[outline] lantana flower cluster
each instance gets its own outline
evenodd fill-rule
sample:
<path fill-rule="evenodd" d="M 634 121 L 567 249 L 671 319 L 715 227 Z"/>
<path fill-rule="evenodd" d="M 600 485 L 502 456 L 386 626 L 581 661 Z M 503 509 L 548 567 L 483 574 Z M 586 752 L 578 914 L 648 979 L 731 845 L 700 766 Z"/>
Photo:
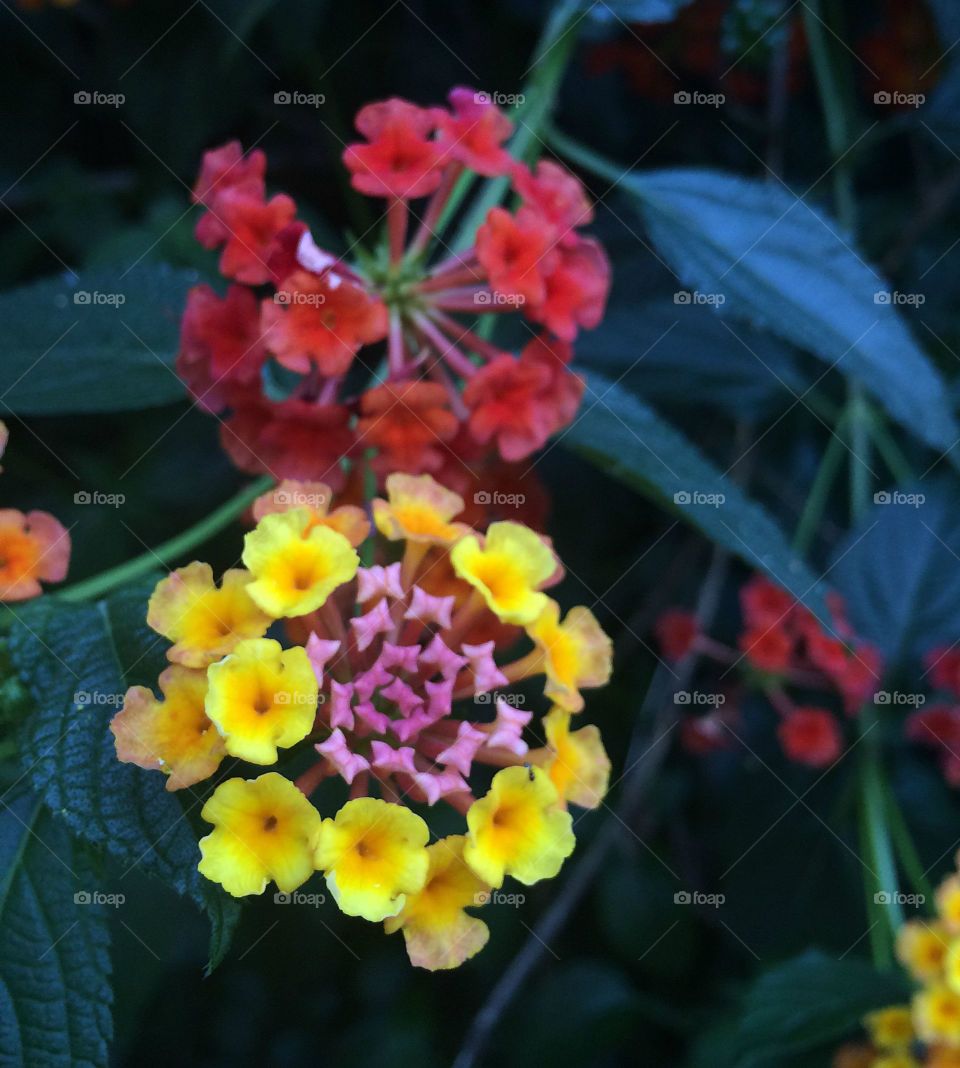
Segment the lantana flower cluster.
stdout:
<path fill-rule="evenodd" d="M 325 479 L 340 488 L 343 459 L 374 450 L 376 472 L 440 473 L 452 457 L 494 448 L 506 461 L 522 460 L 572 420 L 585 385 L 568 367 L 578 330 L 597 326 L 602 316 L 610 283 L 609 261 L 598 242 L 580 232 L 594 214 L 580 180 L 549 159 L 529 169 L 503 147 L 513 125 L 487 95 L 462 87 L 451 90 L 448 107 L 421 107 L 397 97 L 364 106 L 355 118 L 362 141 L 347 146 L 342 156 L 354 190 L 382 202 L 385 223 L 379 245 L 363 252 L 356 241 L 343 257 L 317 246 L 290 196 L 265 193 L 266 156 L 258 149 L 245 155 L 236 141 L 206 153 L 192 198 L 205 209 L 195 231 L 203 247 L 220 250 L 219 270 L 230 283 L 222 296 L 205 284 L 191 290 L 183 321 L 178 369 L 200 407 L 222 416 L 222 445 L 240 469 L 302 479 Z M 469 178 L 507 178 L 518 208 L 491 207 L 466 250 L 453 252 L 441 239 Z M 475 317 L 518 312 L 530 325 L 531 338 L 517 355 L 491 344 Z"/>
<path fill-rule="evenodd" d="M 863 704 L 877 693 L 883 661 L 877 648 L 857 637 L 847 620 L 842 599 L 835 595 L 828 596 L 831 626 L 825 626 L 793 596 L 764 577 L 755 575 L 739 590 L 743 625 L 735 648 L 700 632 L 695 615 L 676 608 L 662 614 L 655 629 L 662 653 L 669 660 L 679 660 L 692 650 L 726 668 L 720 679 L 735 671 L 734 681 L 762 691 L 779 714 L 778 739 L 787 758 L 812 767 L 825 767 L 837 760 L 844 748 L 843 720 L 833 709 L 838 708 L 847 718 L 856 716 Z M 729 747 L 735 736 L 727 727 L 735 712 L 732 705 L 721 704 L 706 714 L 689 717 L 684 725 L 684 741 L 695 753 Z"/>
<path fill-rule="evenodd" d="M 935 918 L 908 920 L 897 935 L 896 952 L 898 960 L 917 988 L 909 1004 L 889 1006 L 868 1014 L 863 1021 L 870 1042 L 851 1043 L 838 1050 L 832 1063 L 836 1068 L 960 1068 L 960 873 L 952 872 L 935 891 Z"/>
<path fill-rule="evenodd" d="M 368 513 L 352 505 L 330 508 L 331 488 L 325 484 L 285 482 L 255 503 L 256 526 L 245 537 L 241 568 L 226 570 L 218 585 L 208 564 L 193 562 L 160 581 L 149 602 L 147 622 L 171 643 L 157 688 L 132 687 L 112 724 L 119 759 L 165 773 L 169 790 L 193 787 L 228 769 L 201 809 L 213 829 L 200 843 L 199 871 L 237 897 L 263 893 L 269 882 L 289 894 L 319 870 L 342 912 L 402 931 L 412 963 L 429 969 L 453 968 L 478 951 L 489 937 L 485 923 L 465 910 L 484 904 L 509 876 L 526 885 L 555 875 L 575 845 L 568 805 L 599 806 L 607 787 L 610 766 L 596 726 L 573 727 L 585 703 L 581 691 L 609 681 L 612 645 L 587 607 L 574 607 L 565 616 L 547 591 L 564 573 L 549 540 L 519 522 L 494 522 L 482 533 L 458 521 L 464 501 L 427 475 L 392 474 Z M 323 816 L 309 798 L 326 779 L 342 779 L 348 799 L 333 815 Z M 432 840 L 426 817 L 441 802 L 463 816 L 463 832 Z M 536 721 L 514 685 L 544 675 L 547 713 Z M 514 660 L 505 655 L 525 634 L 527 650 Z M 376 548 L 375 562 L 361 565 L 359 546 Z M 253 776 L 234 761 L 269 770 Z"/>
<path fill-rule="evenodd" d="M 69 532 L 53 515 L 36 509 L 27 513 L 11 508 L 1 508 L 0 513 L 0 602 L 17 602 L 35 597 L 43 593 L 41 582 L 60 582 L 66 577 L 71 553 L 71 541 Z M 9 439 L 8 428 L 0 421 L 0 457 L 2 457 Z"/>

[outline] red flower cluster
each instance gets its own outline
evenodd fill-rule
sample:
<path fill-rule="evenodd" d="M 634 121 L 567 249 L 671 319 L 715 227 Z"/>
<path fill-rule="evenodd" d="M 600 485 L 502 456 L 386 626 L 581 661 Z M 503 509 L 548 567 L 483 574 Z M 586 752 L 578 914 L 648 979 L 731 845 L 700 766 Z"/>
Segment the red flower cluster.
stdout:
<path fill-rule="evenodd" d="M 386 200 L 386 237 L 378 247 L 351 263 L 317 247 L 289 196 L 265 194 L 266 158 L 260 150 L 244 155 L 237 141 L 206 153 L 192 197 L 206 209 L 196 226 L 197 239 L 208 249 L 221 249 L 219 269 L 231 283 L 222 297 L 205 285 L 192 289 L 184 315 L 178 369 L 197 402 L 223 419 L 223 445 L 239 468 L 287 477 L 342 480 L 341 460 L 376 448 L 375 469 L 437 472 L 462 445 L 495 446 L 504 460 L 523 460 L 574 417 L 585 385 L 568 367 L 578 329 L 595 327 L 602 317 L 611 277 L 601 245 L 578 231 L 592 220 L 592 208 L 578 179 L 556 163 L 542 160 L 534 170 L 515 160 L 503 146 L 513 126 L 485 94 L 458 87 L 449 94 L 449 108 L 423 108 L 398 98 L 367 105 L 357 115 L 356 126 L 364 141 L 348 146 L 342 157 L 357 192 Z M 434 257 L 432 248 L 470 176 L 507 176 L 520 203 L 515 212 L 492 207 L 466 252 Z M 516 311 L 541 329 L 517 356 L 492 344 L 462 317 Z M 418 216 L 410 202 L 426 197 Z"/>
<path fill-rule="evenodd" d="M 673 608 L 661 616 L 654 630 L 662 652 L 668 660 L 676 661 L 692 651 L 739 671 L 741 679 L 763 691 L 782 717 L 777 733 L 785 754 L 792 760 L 815 767 L 830 765 L 843 751 L 841 720 L 825 705 L 809 703 L 812 695 L 837 705 L 849 716 L 854 716 L 879 687 L 882 665 L 880 653 L 871 645 L 856 638 L 848 622 L 841 599 L 832 594 L 828 599 L 832 625 L 826 627 L 785 590 L 757 575 L 739 591 L 743 623 L 736 650 L 700 632 L 694 615 Z M 684 736 L 689 748 L 699 752 L 720 747 L 732 738 L 729 732 L 717 731 L 719 712 L 715 711 L 685 727 Z M 804 694 L 802 703 L 793 699 L 786 688 Z"/>
<path fill-rule="evenodd" d="M 951 786 L 960 786 L 960 649 L 955 645 L 934 647 L 925 657 L 926 674 L 932 687 L 940 691 L 945 697 L 929 707 L 912 713 L 907 719 L 906 734 L 910 740 L 932 749 L 936 754 L 944 777 Z"/>

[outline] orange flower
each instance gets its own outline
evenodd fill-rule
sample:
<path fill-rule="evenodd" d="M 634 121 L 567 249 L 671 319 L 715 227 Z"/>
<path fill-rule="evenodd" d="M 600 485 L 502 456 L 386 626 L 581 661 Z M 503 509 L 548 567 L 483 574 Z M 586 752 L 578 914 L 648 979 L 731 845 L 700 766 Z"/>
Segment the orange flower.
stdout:
<path fill-rule="evenodd" d="M 26 514 L 14 509 L 0 509 L 0 601 L 19 601 L 38 596 L 42 591 L 40 582 L 60 582 L 67 574 L 71 545 L 69 533 L 57 519 L 45 512 L 35 511 Z"/>
<path fill-rule="evenodd" d="M 326 526 L 342 534 L 355 549 L 365 540 L 370 531 L 370 524 L 363 509 L 354 505 L 341 505 L 331 511 L 330 506 L 333 496 L 333 489 L 327 483 L 284 479 L 275 488 L 255 499 L 252 508 L 253 519 L 258 522 L 266 515 L 304 507 L 310 514 L 311 521 L 306 530 L 310 530 L 315 526 Z"/>
<path fill-rule="evenodd" d="M 362 414 L 358 424 L 360 445 L 378 447 L 379 454 L 373 463 L 379 472 L 402 471 L 414 474 L 437 469 L 442 461 L 442 445 L 456 434 L 458 420 L 449 409 L 447 392 L 442 385 L 426 382 L 386 383 L 366 392 L 361 400 Z"/>

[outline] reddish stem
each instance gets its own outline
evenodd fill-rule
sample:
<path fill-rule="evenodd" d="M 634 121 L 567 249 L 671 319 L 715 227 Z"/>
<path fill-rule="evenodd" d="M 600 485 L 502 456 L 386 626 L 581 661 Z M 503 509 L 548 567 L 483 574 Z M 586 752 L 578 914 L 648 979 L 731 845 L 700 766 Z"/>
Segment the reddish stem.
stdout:
<path fill-rule="evenodd" d="M 433 230 L 463 170 L 463 164 L 458 161 L 452 161 L 445 169 L 439 186 L 428 203 L 427 209 L 413 240 L 410 247 L 410 253 L 416 255 L 426 247 L 431 237 L 435 236 Z"/>
<path fill-rule="evenodd" d="M 403 257 L 403 250 L 407 227 L 408 215 L 407 202 L 399 198 L 393 198 L 388 205 L 387 217 L 390 263 L 395 265 L 400 263 Z"/>
<path fill-rule="evenodd" d="M 470 378 L 476 373 L 477 368 L 459 348 L 456 343 L 442 333 L 428 317 L 422 314 L 416 314 L 415 319 L 416 325 L 445 362 L 455 371 L 464 378 Z"/>

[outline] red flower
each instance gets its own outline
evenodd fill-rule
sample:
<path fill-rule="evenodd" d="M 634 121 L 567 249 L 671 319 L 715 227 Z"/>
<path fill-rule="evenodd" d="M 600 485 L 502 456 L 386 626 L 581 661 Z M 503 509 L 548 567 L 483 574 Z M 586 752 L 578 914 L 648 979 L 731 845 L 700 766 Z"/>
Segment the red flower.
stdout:
<path fill-rule="evenodd" d="M 388 323 L 387 309 L 382 302 L 332 270 L 320 275 L 298 269 L 284 281 L 272 299 L 265 299 L 262 304 L 262 319 L 265 342 L 270 351 L 282 365 L 298 373 L 307 373 L 315 364 L 325 376 L 337 377 L 346 372 L 361 346 L 384 339 Z"/>
<path fill-rule="evenodd" d="M 955 695 L 960 696 L 960 646 L 938 646 L 925 655 L 924 662 L 933 686 L 950 692 Z"/>
<path fill-rule="evenodd" d="M 568 371 L 564 364 L 570 355 L 568 347 L 558 341 L 551 345 L 537 337 L 525 347 L 518 360 L 506 355 L 497 357 L 477 372 L 468 382 L 463 394 L 464 401 L 470 410 L 469 427 L 474 439 L 484 444 L 495 437 L 501 456 L 506 460 L 520 460 L 541 447 L 556 430 L 568 423 L 576 412 L 584 387 L 583 380 Z"/>
<path fill-rule="evenodd" d="M 449 409 L 449 397 L 445 388 L 439 384 L 426 382 L 387 383 L 367 391 L 361 399 L 362 415 L 358 423 L 358 443 L 361 448 L 373 446 L 380 450 L 373 464 L 378 472 L 402 471 L 414 474 L 438 469 L 442 461 L 442 445 L 452 439 L 457 430 L 458 420 Z"/>
<path fill-rule="evenodd" d="M 368 143 L 351 144 L 343 153 L 343 162 L 352 174 L 351 183 L 356 190 L 367 195 L 380 197 L 417 198 L 433 192 L 440 183 L 445 151 L 431 136 L 437 124 L 436 111 L 422 108 L 398 98 L 392 98 L 386 101 L 367 105 L 358 112 L 355 124 Z"/>
<path fill-rule="evenodd" d="M 680 661 L 692 648 L 699 633 L 697 618 L 694 613 L 676 609 L 669 609 L 662 614 L 655 625 L 654 632 L 662 653 L 667 660 L 674 662 Z"/>
<path fill-rule="evenodd" d="M 749 580 L 740 590 L 740 598 L 741 608 L 746 622 L 749 626 L 756 627 L 763 625 L 776 625 L 787 621 L 797 604 L 796 599 L 785 590 L 764 577 L 757 575 Z"/>
<path fill-rule="evenodd" d="M 881 680 L 883 668 L 882 656 L 875 647 L 867 643 L 859 643 L 852 648 L 843 672 L 835 681 L 843 696 L 846 712 L 853 716 L 867 700 L 871 698 Z"/>
<path fill-rule="evenodd" d="M 794 644 L 793 640 L 784 627 L 760 624 L 750 627 L 740 635 L 739 646 L 753 666 L 763 671 L 774 673 L 783 673 L 790 669 Z"/>
<path fill-rule="evenodd" d="M 544 324 L 560 338 L 566 341 L 574 341 L 580 327 L 591 329 L 597 326 L 602 319 L 610 284 L 610 267 L 606 255 L 596 240 L 579 238 L 572 246 L 558 248 L 559 259 L 555 267 L 545 279 L 545 300 L 529 310 L 529 317 Z"/>
<path fill-rule="evenodd" d="M 798 707 L 786 715 L 778 729 L 778 735 L 785 754 L 792 760 L 814 767 L 823 767 L 832 763 L 839 757 L 843 747 L 842 735 L 835 717 L 827 710 L 814 707 Z"/>
<path fill-rule="evenodd" d="M 264 199 L 265 186 L 266 157 L 262 151 L 256 150 L 244 157 L 240 141 L 231 141 L 216 149 L 210 150 L 204 154 L 200 172 L 192 193 L 193 202 L 212 208 L 217 196 L 230 190 L 243 192 L 259 199 Z"/>
<path fill-rule="evenodd" d="M 478 260 L 487 273 L 491 287 L 500 294 L 517 298 L 534 305 L 540 305 L 546 298 L 546 279 L 556 263 L 557 255 L 552 246 L 552 227 L 538 214 L 522 207 L 514 217 L 504 208 L 497 207 L 490 210 L 484 224 L 479 227 L 476 236 L 476 254 Z"/>
<path fill-rule="evenodd" d="M 513 130 L 513 124 L 490 99 L 489 95 L 463 87 L 456 87 L 447 94 L 452 113 L 440 111 L 437 116 L 441 143 L 446 146 L 448 157 L 458 161 L 479 174 L 490 177 L 509 173 L 514 160 L 502 146 Z"/>
<path fill-rule="evenodd" d="M 845 677 L 851 655 L 845 643 L 828 635 L 818 626 L 816 629 L 810 628 L 807 633 L 805 646 L 807 655 L 812 664 L 820 670 L 832 680 L 838 683 Z"/>
<path fill-rule="evenodd" d="M 322 405 L 296 398 L 273 404 L 257 396 L 251 396 L 246 402 L 237 404 L 232 415 L 221 425 L 221 443 L 238 469 L 251 473 L 269 472 L 278 479 L 321 480 L 338 490 L 343 483 L 344 475 L 340 462 L 351 451 L 354 438 L 349 426 L 350 412 L 346 407 L 332 404 Z"/>
<path fill-rule="evenodd" d="M 906 719 L 905 732 L 908 740 L 930 747 L 941 748 L 960 753 L 960 707 L 944 704 L 937 704 L 921 711 L 914 712 Z"/>
<path fill-rule="evenodd" d="M 261 339 L 259 306 L 253 292 L 244 286 L 231 285 L 221 299 L 207 284 L 190 289 L 182 321 L 180 347 L 176 362 L 177 371 L 200 406 L 214 412 L 222 410 L 228 402 L 225 392 L 231 383 L 249 384 L 257 381 L 267 353 Z"/>
<path fill-rule="evenodd" d="M 579 238 L 572 232 L 575 228 L 587 225 L 593 220 L 593 209 L 582 183 L 570 172 L 561 166 L 549 160 L 541 160 L 533 173 L 524 164 L 516 164 L 512 173 L 514 185 L 526 206 L 533 208 L 555 226 L 560 233 L 560 244 L 575 243 Z"/>
<path fill-rule="evenodd" d="M 271 280 L 271 272 L 268 264 L 275 238 L 293 220 L 296 210 L 295 201 L 283 194 L 277 194 L 268 202 L 260 195 L 255 195 L 241 188 L 230 189 L 214 196 L 210 212 L 199 219 L 195 232 L 197 239 L 205 248 L 212 249 L 224 245 L 218 268 L 226 277 L 252 285 L 259 285 Z"/>

